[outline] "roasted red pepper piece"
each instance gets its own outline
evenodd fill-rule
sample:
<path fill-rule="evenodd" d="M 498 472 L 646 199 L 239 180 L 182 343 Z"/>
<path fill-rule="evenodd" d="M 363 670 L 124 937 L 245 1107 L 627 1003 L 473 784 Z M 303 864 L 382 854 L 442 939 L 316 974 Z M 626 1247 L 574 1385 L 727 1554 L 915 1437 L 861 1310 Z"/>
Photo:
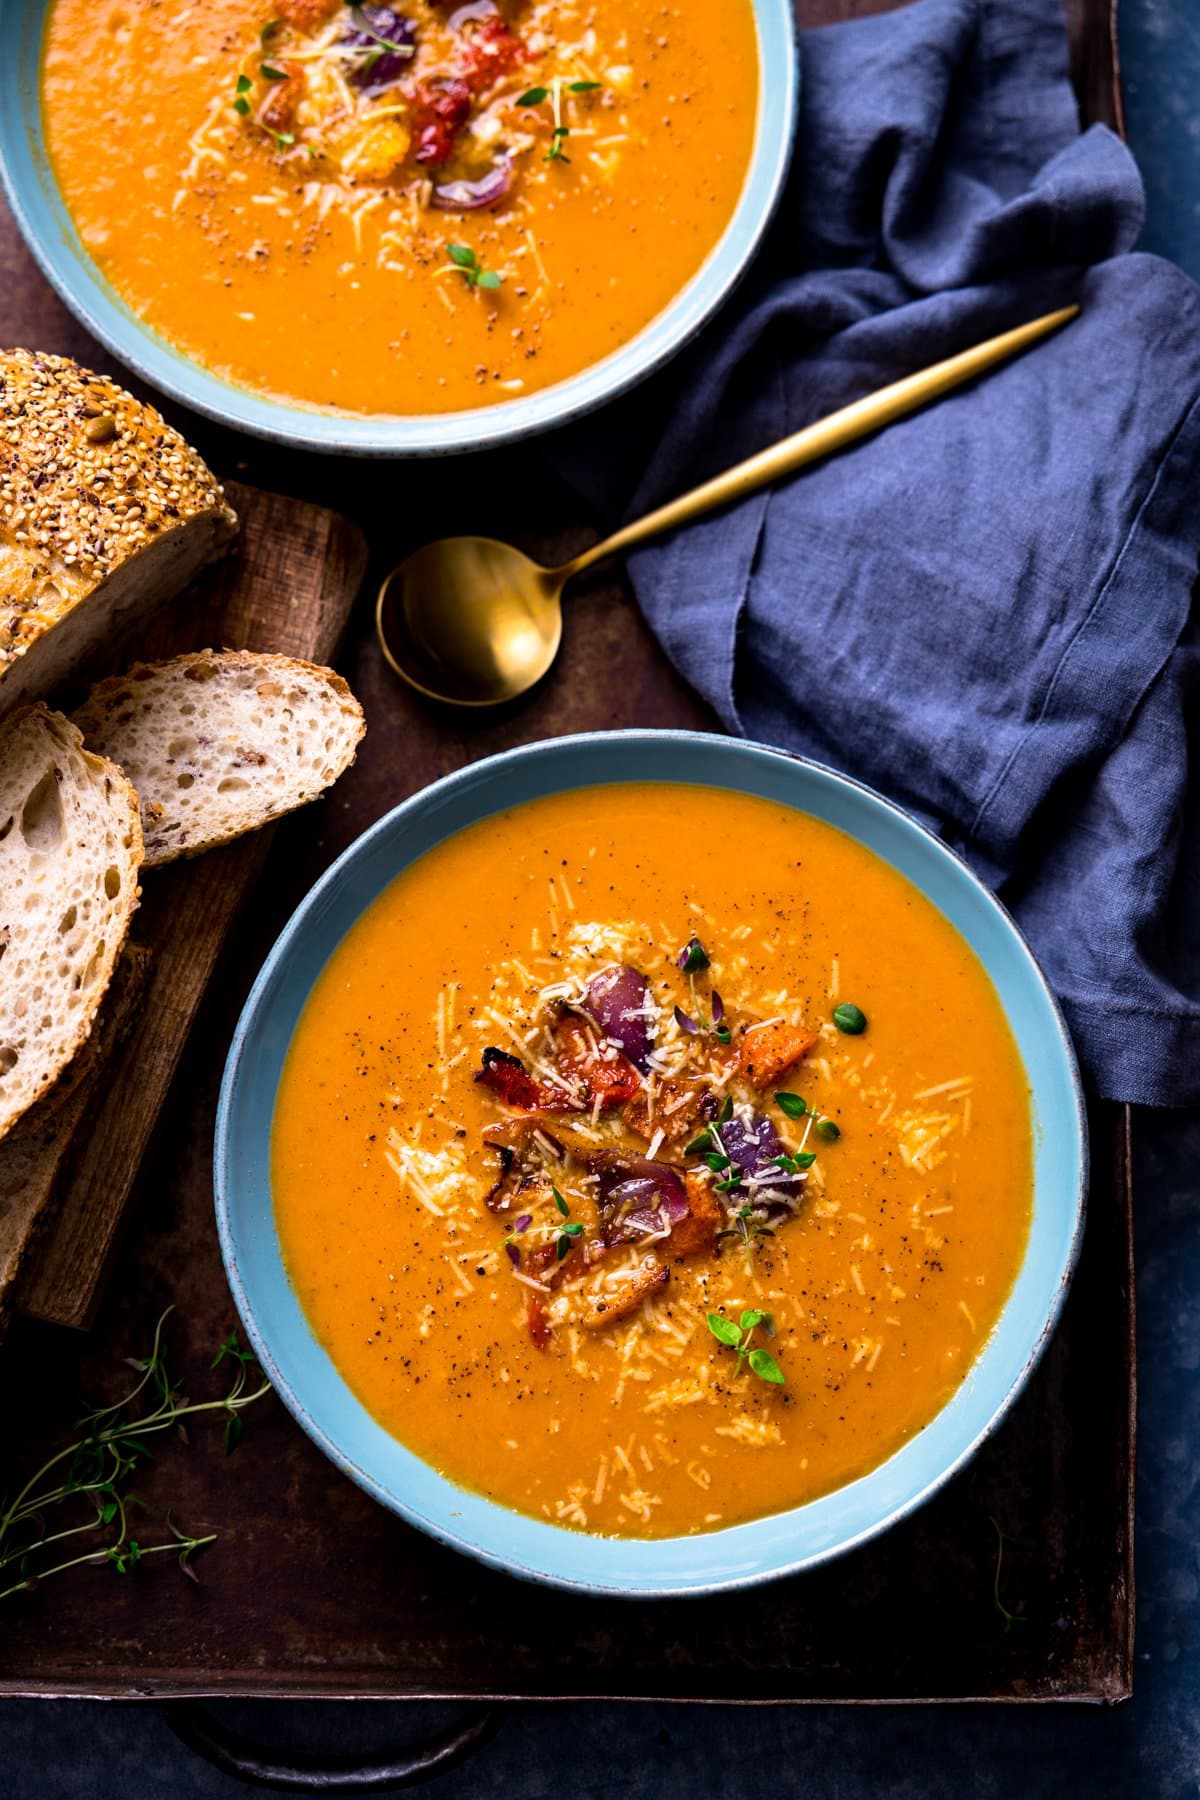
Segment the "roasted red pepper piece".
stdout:
<path fill-rule="evenodd" d="M 305 89 L 305 75 L 302 65 L 294 61 L 266 57 L 264 61 L 283 75 L 284 79 L 271 81 L 257 120 L 267 131 L 281 134 L 289 132 L 294 124 L 296 109 Z"/>
<path fill-rule="evenodd" d="M 624 1055 L 615 1052 L 609 1060 L 599 1051 L 592 1033 L 582 1021 L 568 1017 L 558 1025 L 557 1036 L 560 1048 L 559 1065 L 565 1077 L 582 1081 L 587 1087 L 587 1106 L 593 1106 L 598 1097 L 603 1110 L 624 1104 L 638 1094 L 642 1085 L 638 1072 Z"/>
<path fill-rule="evenodd" d="M 471 35 L 463 56 L 463 76 L 476 93 L 482 92 L 503 75 L 509 74 L 527 60 L 525 46 L 503 19 L 495 17 L 483 22 Z"/>
<path fill-rule="evenodd" d="M 541 1103 L 541 1088 L 528 1073 L 518 1058 L 497 1048 L 489 1046 L 484 1050 L 481 1069 L 475 1074 L 475 1080 L 489 1088 L 507 1105 L 527 1111 L 536 1110 Z"/>
<path fill-rule="evenodd" d="M 413 119 L 414 153 L 416 162 L 429 166 L 440 166 L 448 159 L 453 148 L 455 135 L 467 118 L 473 102 L 473 91 L 466 81 L 457 76 L 433 82 L 423 82 L 418 85 L 414 99 Z"/>
<path fill-rule="evenodd" d="M 527 1300 L 526 1313 L 527 1327 L 535 1347 L 542 1351 L 546 1349 L 550 1341 L 551 1331 L 540 1296 L 530 1293 Z"/>

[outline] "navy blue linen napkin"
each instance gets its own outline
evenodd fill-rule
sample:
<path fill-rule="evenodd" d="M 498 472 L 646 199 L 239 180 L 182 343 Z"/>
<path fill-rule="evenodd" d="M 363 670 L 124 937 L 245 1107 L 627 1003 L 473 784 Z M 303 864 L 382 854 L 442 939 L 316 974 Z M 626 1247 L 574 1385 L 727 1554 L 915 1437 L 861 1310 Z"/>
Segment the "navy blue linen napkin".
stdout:
<path fill-rule="evenodd" d="M 602 436 L 576 434 L 566 462 L 605 511 L 634 515 L 854 397 L 1075 296 L 1083 317 L 1018 361 L 836 459 L 635 555 L 630 566 L 640 605 L 673 660 L 732 730 L 818 758 L 888 793 L 956 847 L 1009 904 L 1060 996 L 1090 1083 L 1102 1096 L 1163 1105 L 1200 1101 L 1200 838 L 1188 774 L 1199 749 L 1200 638 L 1189 620 L 1200 536 L 1200 292 L 1170 263 L 1130 252 L 1142 220 L 1141 182 L 1128 151 L 1103 127 L 1080 134 L 1056 0 L 922 0 L 901 12 L 812 32 L 802 42 L 803 85 L 796 162 L 774 230 L 744 288 L 680 365 L 609 413 Z M 631 492 L 629 444 L 653 452 Z"/>

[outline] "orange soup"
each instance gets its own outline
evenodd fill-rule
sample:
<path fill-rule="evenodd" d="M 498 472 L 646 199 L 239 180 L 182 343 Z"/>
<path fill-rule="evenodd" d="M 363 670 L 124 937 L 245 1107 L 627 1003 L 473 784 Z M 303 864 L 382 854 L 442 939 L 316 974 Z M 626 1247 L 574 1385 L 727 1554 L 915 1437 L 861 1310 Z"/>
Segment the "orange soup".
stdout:
<path fill-rule="evenodd" d="M 154 329 L 212 372 L 267 395 L 361 414 L 442 412 L 515 398 L 579 372 L 631 339 L 697 272 L 731 218 L 749 165 L 758 102 L 757 47 L 751 0 L 395 0 L 388 5 L 345 6 L 333 0 L 217 0 L 185 7 L 154 0 L 52 0 L 46 35 L 43 96 L 46 137 L 57 181 L 87 249 L 123 299 Z"/>
<path fill-rule="evenodd" d="M 869 1470 L 924 1426 L 959 1386 L 997 1319 L 1022 1257 L 1032 1202 L 1031 1112 L 1021 1064 L 993 988 L 971 951 L 931 904 L 872 854 L 827 825 L 759 799 L 657 783 L 593 789 L 528 804 L 448 839 L 395 881 L 340 944 L 307 1002 L 285 1065 L 272 1132 L 273 1194 L 286 1265 L 315 1332 L 361 1400 L 396 1437 L 453 1479 L 524 1513 L 593 1532 L 650 1537 L 710 1530 L 809 1500 Z"/>

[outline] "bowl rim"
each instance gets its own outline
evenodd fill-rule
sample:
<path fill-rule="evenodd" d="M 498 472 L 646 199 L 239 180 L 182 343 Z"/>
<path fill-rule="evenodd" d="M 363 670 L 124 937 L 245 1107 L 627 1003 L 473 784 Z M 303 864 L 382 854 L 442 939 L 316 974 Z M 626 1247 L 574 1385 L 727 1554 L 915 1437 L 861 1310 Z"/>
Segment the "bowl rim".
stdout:
<path fill-rule="evenodd" d="M 890 799 L 861 781 L 797 753 L 745 739 L 679 729 L 632 728 L 574 734 L 509 748 L 447 774 L 392 808 L 348 845 L 303 897 L 264 960 L 235 1027 L 221 1084 L 214 1141 L 214 1201 L 222 1257 L 234 1302 L 264 1372 L 294 1418 L 337 1467 L 385 1507 L 444 1544 L 503 1573 L 587 1596 L 643 1600 L 715 1594 L 756 1586 L 813 1569 L 868 1543 L 920 1508 L 963 1468 L 1004 1420 L 1029 1380 L 1057 1326 L 1080 1251 L 1086 1217 L 1090 1154 L 1085 1095 L 1071 1039 L 1061 1007 L 1022 932 L 998 897 L 982 883 L 963 857 Z M 260 1324 L 240 1264 L 231 1204 L 235 1186 L 231 1142 L 247 1050 L 262 1006 L 294 946 L 350 868 L 424 809 L 521 764 L 563 753 L 610 751 L 615 742 L 640 750 L 653 745 L 717 747 L 717 754 L 784 762 L 867 800 L 945 863 L 1009 938 L 1048 1011 L 1073 1101 L 1071 1162 L 1074 1172 L 1070 1237 L 1056 1268 L 1053 1293 L 1021 1362 L 998 1402 L 952 1457 L 878 1518 L 834 1543 L 765 1566 L 617 1584 L 519 1560 L 472 1539 L 449 1519 L 431 1518 L 353 1460 L 311 1412 L 286 1376 Z M 702 1562 L 704 1546 L 787 1519 L 838 1497 L 887 1468 L 966 1395 L 1006 1316 L 1029 1259 L 1033 1222 L 1026 1248 L 1002 1311 L 963 1381 L 931 1421 L 872 1469 L 813 1501 L 709 1532 L 661 1539 L 614 1539 L 531 1519 L 439 1475 L 440 1481 L 504 1521 L 535 1525 L 535 1536 L 569 1540 L 582 1562 L 589 1544 L 639 1545 L 649 1559 L 665 1546 L 687 1544 Z M 355 922 L 403 870 L 466 825 L 460 824 L 402 862 L 355 914 Z M 562 792 L 655 779 L 653 775 L 566 782 L 544 792 Z M 474 823 L 523 802 L 499 795 L 475 814 Z M 438 1470 L 378 1427 L 428 1472 Z M 304 1324 L 317 1351 L 335 1366 L 304 1317 Z M 804 804 L 779 801 L 804 815 Z M 278 1247 L 272 1208 L 270 1232 Z M 338 1370 L 338 1379 L 362 1407 Z M 321 959 L 325 968 L 336 944 Z"/>
<path fill-rule="evenodd" d="M 777 210 L 789 168 L 796 129 L 800 76 L 796 22 L 790 0 L 749 0 L 756 29 L 760 76 L 755 136 L 746 175 L 732 215 L 704 261 L 674 297 L 629 340 L 574 375 L 515 399 L 450 413 L 360 414 L 273 397 L 215 375 L 141 320 L 108 282 L 85 248 L 54 179 L 45 142 L 39 80 L 29 80 L 29 62 L 40 72 L 44 24 L 53 0 L 18 0 L 0 7 L 0 180 L 23 238 L 47 280 L 83 325 L 114 357 L 158 391 L 218 423 L 294 449 L 368 457 L 438 456 L 491 448 L 563 426 L 615 398 L 663 367 L 699 333 L 740 284 Z"/>

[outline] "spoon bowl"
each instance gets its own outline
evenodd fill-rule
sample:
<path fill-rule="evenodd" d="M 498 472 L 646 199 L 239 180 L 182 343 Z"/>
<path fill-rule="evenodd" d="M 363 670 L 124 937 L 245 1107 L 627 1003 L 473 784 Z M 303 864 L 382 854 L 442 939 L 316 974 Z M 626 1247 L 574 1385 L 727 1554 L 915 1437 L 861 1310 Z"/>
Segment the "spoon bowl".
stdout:
<path fill-rule="evenodd" d="M 565 572 L 545 570 L 512 546 L 487 537 L 460 536 L 425 545 L 399 564 L 383 581 L 377 603 L 377 634 L 387 662 L 405 681 L 429 697 L 463 706 L 491 706 L 519 696 L 546 673 L 557 655 L 562 633 L 561 592 Z"/>
<path fill-rule="evenodd" d="M 1080 308 L 1073 304 L 1012 329 L 847 405 L 618 531 L 558 569 L 546 570 L 506 543 L 483 537 L 458 537 L 427 544 L 394 569 L 380 589 L 376 615 L 377 634 L 386 660 L 397 674 L 425 695 L 456 705 L 487 706 L 514 699 L 543 678 L 557 654 L 562 635 L 561 596 L 565 583 L 583 569 L 790 475 L 905 416 L 1032 345 L 1076 317 Z"/>

